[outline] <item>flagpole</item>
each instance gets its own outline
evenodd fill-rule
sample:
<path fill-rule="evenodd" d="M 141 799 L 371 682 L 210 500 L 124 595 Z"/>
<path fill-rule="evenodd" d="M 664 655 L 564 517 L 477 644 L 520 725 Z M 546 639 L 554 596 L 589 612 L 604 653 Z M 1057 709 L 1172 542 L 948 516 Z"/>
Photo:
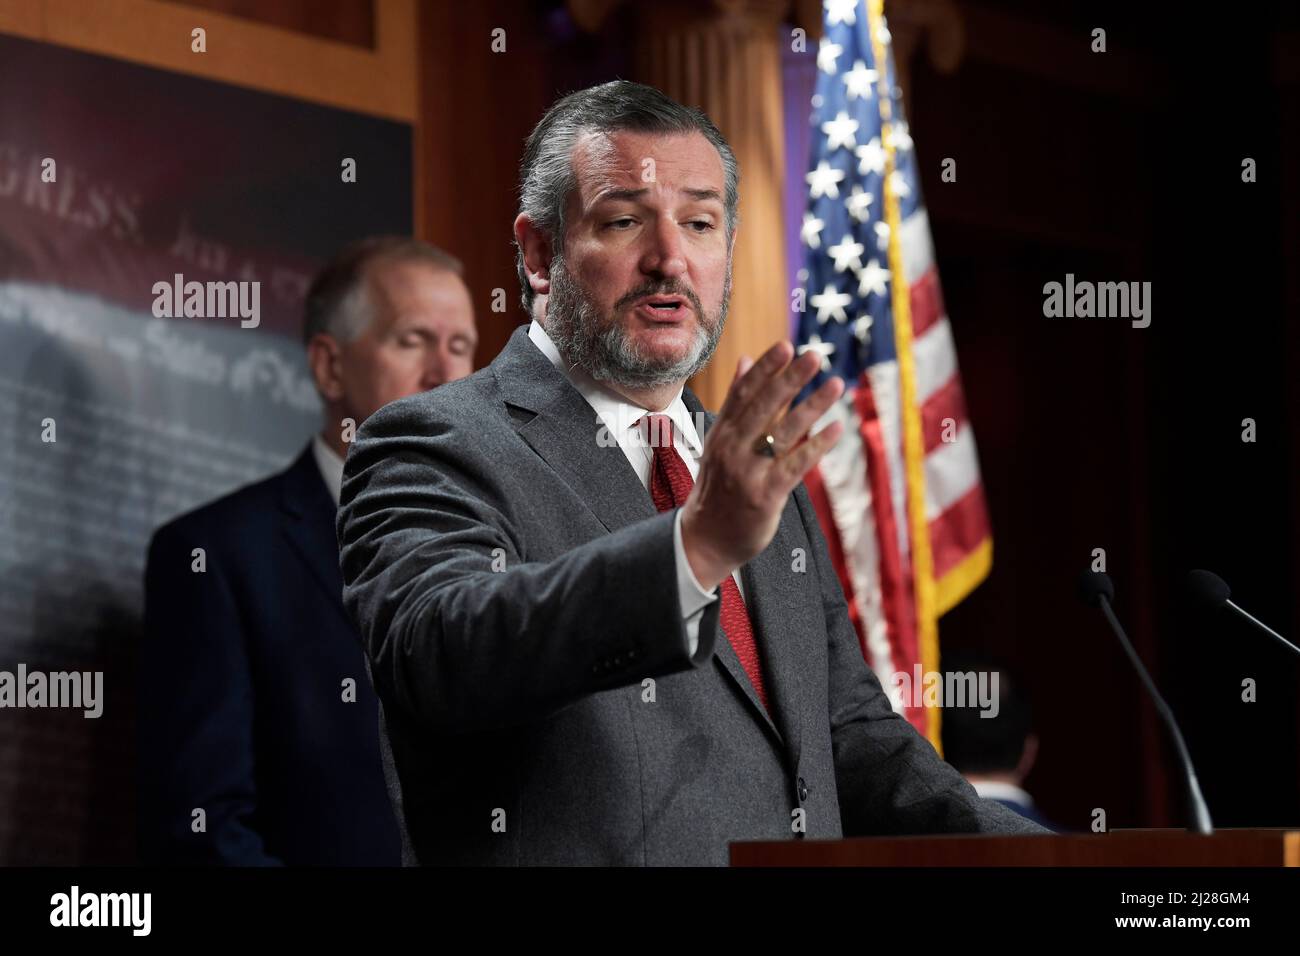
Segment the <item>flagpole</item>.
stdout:
<path fill-rule="evenodd" d="M 869 34 L 878 71 L 879 94 L 877 98 L 882 121 L 881 136 L 885 159 L 882 193 L 885 215 L 889 230 L 888 253 L 891 277 L 891 299 L 899 373 L 908 510 L 919 655 L 924 672 L 937 672 L 939 668 L 936 598 L 929 530 L 925 512 L 924 449 L 917 390 L 910 305 L 910 290 L 906 277 L 901 248 L 899 203 L 893 184 L 895 161 L 891 127 L 892 101 L 887 50 L 881 33 L 884 29 L 883 0 L 867 0 Z M 940 707 L 927 708 L 926 737 L 942 755 Z"/>

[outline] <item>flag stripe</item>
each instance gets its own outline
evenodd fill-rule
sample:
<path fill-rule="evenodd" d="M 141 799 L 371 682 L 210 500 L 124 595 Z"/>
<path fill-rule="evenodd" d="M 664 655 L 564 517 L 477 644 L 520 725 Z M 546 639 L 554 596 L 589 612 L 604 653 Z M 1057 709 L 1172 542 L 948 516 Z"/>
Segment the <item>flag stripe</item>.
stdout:
<path fill-rule="evenodd" d="M 979 485 L 980 479 L 974 434 L 968 424 L 957 429 L 956 440 L 950 443 L 943 443 L 925 459 L 925 515 L 927 520 L 933 520 L 951 507 L 973 487 Z"/>
<path fill-rule="evenodd" d="M 951 335 L 951 329 L 946 317 L 935 322 L 925 335 L 915 340 L 914 351 L 916 362 L 918 401 L 924 403 L 958 373 L 955 348 Z"/>
<path fill-rule="evenodd" d="M 957 565 L 978 545 L 990 536 L 990 530 L 984 493 L 982 485 L 976 484 L 930 523 L 932 537 L 936 543 L 934 553 L 934 572 L 937 578 L 944 576 Z"/>
<path fill-rule="evenodd" d="M 898 368 L 896 362 L 883 362 L 869 367 L 865 373 L 882 431 L 884 466 L 887 471 L 888 484 L 890 493 L 887 499 L 895 515 L 904 514 L 906 509 L 907 487 L 901 432 L 901 413 Z M 898 552 L 905 556 L 910 554 L 909 530 L 906 522 L 898 522 L 896 534 Z"/>
<path fill-rule="evenodd" d="M 954 437 L 957 428 L 967 422 L 967 416 L 964 395 L 959 377 L 954 375 L 946 384 L 931 394 L 922 406 L 923 432 L 926 454 L 932 453 L 948 438 Z"/>
<path fill-rule="evenodd" d="M 922 274 L 911 287 L 911 301 L 914 333 L 918 339 L 924 336 L 936 322 L 945 315 L 940 285 L 937 270 L 932 267 Z"/>
<path fill-rule="evenodd" d="M 905 663 L 919 659 L 917 626 L 914 605 L 910 598 L 913 588 L 911 569 L 897 545 L 899 538 L 897 526 L 904 523 L 905 513 L 895 512 L 888 498 L 888 462 L 884 447 L 884 432 L 874 403 L 871 386 L 864 381 L 855 394 L 855 407 L 861 419 L 861 435 L 870 490 L 876 505 L 873 511 L 879 557 L 878 576 L 888 643 L 890 647 L 890 675 Z M 907 701 L 902 703 L 902 713 L 923 732 L 926 728 L 925 715 Z M 894 701 L 895 709 L 899 709 L 899 701 Z"/>
<path fill-rule="evenodd" d="M 903 251 L 904 272 L 905 280 L 911 286 L 934 267 L 934 256 L 927 210 L 920 207 L 904 220 L 900 229 L 900 241 Z"/>

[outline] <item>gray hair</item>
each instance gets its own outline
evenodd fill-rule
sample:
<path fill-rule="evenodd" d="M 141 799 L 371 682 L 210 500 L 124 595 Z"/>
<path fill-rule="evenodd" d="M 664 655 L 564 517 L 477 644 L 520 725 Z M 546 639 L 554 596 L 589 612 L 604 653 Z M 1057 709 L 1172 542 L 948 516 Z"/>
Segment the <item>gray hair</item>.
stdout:
<path fill-rule="evenodd" d="M 369 268 L 377 262 L 423 262 L 436 269 L 463 277 L 463 264 L 452 255 L 419 239 L 402 236 L 377 236 L 356 241 L 348 245 L 326 264 L 313 280 L 306 296 L 302 334 L 305 345 L 317 334 L 327 333 L 340 342 L 349 342 L 361 334 L 372 319 L 371 306 L 366 277 Z"/>
<path fill-rule="evenodd" d="M 667 134 L 700 133 L 719 151 L 725 176 L 725 210 L 728 244 L 733 238 L 737 222 L 739 171 L 734 152 L 713 122 L 700 110 L 682 105 L 653 87 L 618 79 L 566 95 L 549 109 L 528 137 L 520 169 L 520 213 L 526 215 L 551 241 L 553 254 L 562 255 L 565 229 L 565 205 L 577 182 L 572 169 L 572 152 L 580 137 L 587 133 L 625 131 Z M 528 280 L 522 247 L 517 248 L 517 267 L 524 309 L 531 315 L 534 294 Z"/>

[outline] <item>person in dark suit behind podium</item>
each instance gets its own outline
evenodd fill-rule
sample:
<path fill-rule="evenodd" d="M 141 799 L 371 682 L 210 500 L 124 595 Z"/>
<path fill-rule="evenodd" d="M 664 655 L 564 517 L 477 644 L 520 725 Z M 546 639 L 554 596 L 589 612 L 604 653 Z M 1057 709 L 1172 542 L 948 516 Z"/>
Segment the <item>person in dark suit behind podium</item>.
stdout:
<path fill-rule="evenodd" d="M 346 606 L 358 623 L 369 656 L 408 864 L 726 864 L 730 841 L 948 832 L 1040 832 L 1002 806 L 983 800 L 892 707 L 864 660 L 802 478 L 840 433 L 837 424 L 803 439 L 843 390 L 835 378 L 780 417 L 820 364 L 783 341 L 740 372 L 718 416 L 708 415 L 684 384 L 712 355 L 727 309 L 738 192 L 734 155 L 712 122 L 649 87 L 619 81 L 569 95 L 550 109 L 527 140 L 515 233 L 529 329 L 519 328 L 489 367 L 460 382 L 388 405 L 363 425 L 347 459 L 338 524 Z"/>
<path fill-rule="evenodd" d="M 325 408 L 325 425 L 287 470 L 174 520 L 155 533 L 148 555 L 140 691 L 140 850 L 147 862 L 246 865 L 398 865 L 400 842 L 379 756 L 377 706 L 356 631 L 343 609 L 334 524 L 349 419 L 359 423 L 385 403 L 469 375 L 476 338 L 471 302 L 455 259 L 415 239 L 382 237 L 360 241 L 342 252 L 313 282 L 305 307 L 304 338 L 310 368 Z M 192 571 L 194 548 L 205 549 L 206 571 Z"/>
<path fill-rule="evenodd" d="M 996 712 L 986 715 L 975 706 L 944 706 L 941 724 L 945 758 L 959 771 L 982 797 L 1000 803 L 1037 824 L 1058 833 L 1062 828 L 1044 817 L 1023 785 L 1037 758 L 1039 738 L 1033 731 L 1031 702 L 1022 682 L 1007 668 L 991 657 L 973 652 L 945 652 L 942 659 L 944 671 L 968 674 L 996 674 L 998 679 L 998 704 Z"/>

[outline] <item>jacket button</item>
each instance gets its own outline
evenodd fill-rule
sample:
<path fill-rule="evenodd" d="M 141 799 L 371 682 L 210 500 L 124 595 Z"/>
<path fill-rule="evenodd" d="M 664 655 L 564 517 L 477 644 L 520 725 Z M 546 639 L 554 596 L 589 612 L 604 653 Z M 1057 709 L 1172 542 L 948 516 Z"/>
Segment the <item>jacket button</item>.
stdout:
<path fill-rule="evenodd" d="M 800 777 L 798 779 L 798 794 L 800 802 L 804 802 L 807 800 L 809 791 L 805 783 L 804 778 Z"/>

